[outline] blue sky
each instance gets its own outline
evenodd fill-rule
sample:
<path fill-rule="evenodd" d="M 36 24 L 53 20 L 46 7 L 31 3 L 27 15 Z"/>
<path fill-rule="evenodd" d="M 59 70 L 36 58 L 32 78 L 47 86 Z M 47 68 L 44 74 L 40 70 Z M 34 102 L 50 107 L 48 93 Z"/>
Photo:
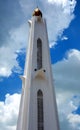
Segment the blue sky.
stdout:
<path fill-rule="evenodd" d="M 80 38 L 80 1 L 78 0 L 48 0 L 42 1 L 44 0 L 38 0 L 38 3 L 36 0 L 30 1 L 32 0 L 0 0 L 0 126 L 1 130 L 15 130 L 16 126 L 16 122 L 18 113 L 19 104 L 21 92 L 22 83 L 18 75 L 22 75 L 23 73 L 25 61 L 26 51 L 28 44 L 29 29 L 27 21 L 32 18 L 32 13 L 37 4 L 42 11 L 43 12 L 43 16 L 46 18 L 50 49 L 52 68 L 54 80 L 55 89 L 58 108 L 59 115 L 60 125 L 61 130 L 80 130 L 80 42 L 79 44 Z M 2 120 L 3 116 L 4 114 L 4 120 L 3 118 Z"/>

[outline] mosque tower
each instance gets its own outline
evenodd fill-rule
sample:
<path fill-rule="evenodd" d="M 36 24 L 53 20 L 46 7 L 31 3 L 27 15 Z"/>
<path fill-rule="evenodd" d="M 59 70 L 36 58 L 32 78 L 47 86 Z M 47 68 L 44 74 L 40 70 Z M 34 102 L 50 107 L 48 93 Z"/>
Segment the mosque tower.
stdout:
<path fill-rule="evenodd" d="M 22 91 L 20 107 L 18 121 L 17 126 L 17 130 L 59 130 L 58 116 L 56 104 L 55 94 L 54 90 L 52 74 L 50 57 L 49 46 L 48 37 L 47 33 L 46 20 L 43 18 L 42 13 L 39 9 L 40 8 L 36 8 L 33 13 L 33 15 L 30 21 L 29 22 L 30 29 L 29 40 L 29 44 L 27 56 L 25 63 L 24 75 L 20 78 L 22 78 Z"/>

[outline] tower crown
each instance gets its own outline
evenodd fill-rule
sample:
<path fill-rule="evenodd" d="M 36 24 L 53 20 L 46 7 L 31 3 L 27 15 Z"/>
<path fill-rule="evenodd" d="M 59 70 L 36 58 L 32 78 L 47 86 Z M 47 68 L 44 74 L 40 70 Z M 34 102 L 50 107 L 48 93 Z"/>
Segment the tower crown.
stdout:
<path fill-rule="evenodd" d="M 38 7 L 33 11 L 33 14 L 31 15 L 36 16 L 41 16 L 42 18 L 42 13 Z"/>

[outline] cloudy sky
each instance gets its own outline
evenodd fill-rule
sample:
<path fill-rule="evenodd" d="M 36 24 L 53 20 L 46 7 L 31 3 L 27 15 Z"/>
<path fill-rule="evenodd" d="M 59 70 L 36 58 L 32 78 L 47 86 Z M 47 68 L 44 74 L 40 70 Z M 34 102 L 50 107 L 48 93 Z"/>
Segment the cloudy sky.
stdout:
<path fill-rule="evenodd" d="M 80 42 L 79 44 L 80 38 L 80 1 L 78 0 L 44 0 L 46 1 L 40 0 L 0 0 L 0 129 L 3 130 L 16 130 L 16 125 L 20 100 L 22 83 L 18 75 L 22 75 L 23 73 L 25 61 L 26 50 L 28 43 L 29 31 L 29 27 L 27 21 L 32 18 L 32 13 L 36 6 L 38 5 L 41 10 L 42 10 L 44 18 L 45 17 L 46 18 L 49 41 L 50 50 L 52 67 L 55 89 L 58 108 L 60 126 L 60 130 L 80 130 Z"/>

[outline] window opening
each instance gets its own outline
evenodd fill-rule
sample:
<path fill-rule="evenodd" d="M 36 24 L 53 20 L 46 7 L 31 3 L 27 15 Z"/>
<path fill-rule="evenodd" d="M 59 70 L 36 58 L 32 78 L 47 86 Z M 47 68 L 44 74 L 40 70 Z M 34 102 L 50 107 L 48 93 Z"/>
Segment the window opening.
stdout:
<path fill-rule="evenodd" d="M 38 116 L 38 130 L 44 130 L 44 123 L 43 125 L 44 121 L 43 117 L 44 119 L 43 114 L 43 94 L 41 90 L 39 90 L 37 94 L 37 102 Z"/>
<path fill-rule="evenodd" d="M 37 69 L 41 69 L 42 67 L 42 42 L 40 38 L 37 40 Z"/>

